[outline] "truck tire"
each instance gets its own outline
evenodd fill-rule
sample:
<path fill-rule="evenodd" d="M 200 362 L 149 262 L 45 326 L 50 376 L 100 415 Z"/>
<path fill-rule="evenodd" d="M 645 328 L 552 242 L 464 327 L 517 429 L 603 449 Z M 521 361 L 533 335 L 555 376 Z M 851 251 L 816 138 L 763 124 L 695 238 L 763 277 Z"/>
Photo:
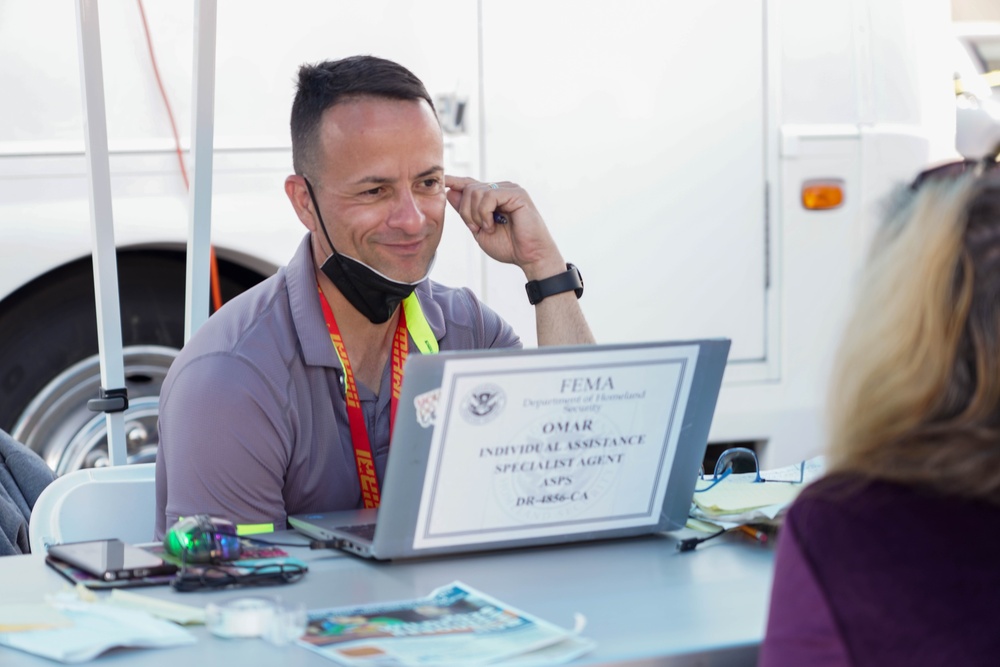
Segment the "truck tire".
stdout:
<path fill-rule="evenodd" d="M 0 427 L 41 455 L 52 469 L 60 474 L 77 469 L 108 464 L 104 415 L 87 410 L 87 401 L 97 397 L 101 385 L 92 264 L 89 258 L 63 266 L 12 295 L 0 308 Z M 146 250 L 118 253 L 118 270 L 126 386 L 130 403 L 125 415 L 129 463 L 153 461 L 158 439 L 156 428 L 159 390 L 170 364 L 183 342 L 185 274 L 184 253 Z M 262 277 L 237 265 L 220 262 L 224 301 L 259 281 Z"/>

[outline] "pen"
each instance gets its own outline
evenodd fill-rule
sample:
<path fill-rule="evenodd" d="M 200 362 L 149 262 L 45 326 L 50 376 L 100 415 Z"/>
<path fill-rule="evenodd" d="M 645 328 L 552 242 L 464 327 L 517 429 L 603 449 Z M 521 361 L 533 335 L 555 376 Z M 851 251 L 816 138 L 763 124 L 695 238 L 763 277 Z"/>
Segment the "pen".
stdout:
<path fill-rule="evenodd" d="M 503 225 L 508 224 L 508 218 L 504 215 L 498 212 L 494 211 L 493 214 L 493 219 L 495 223 Z"/>
<path fill-rule="evenodd" d="M 761 543 L 766 543 L 768 538 L 767 534 L 748 525 L 741 525 L 737 528 Z"/>

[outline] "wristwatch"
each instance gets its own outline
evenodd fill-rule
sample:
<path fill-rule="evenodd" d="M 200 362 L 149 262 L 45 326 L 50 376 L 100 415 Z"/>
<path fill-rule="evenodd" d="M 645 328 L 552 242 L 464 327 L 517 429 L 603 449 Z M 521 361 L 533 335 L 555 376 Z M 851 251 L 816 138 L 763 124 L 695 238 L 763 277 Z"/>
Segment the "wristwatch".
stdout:
<path fill-rule="evenodd" d="M 577 298 L 582 296 L 584 289 L 583 279 L 578 268 L 571 263 L 567 263 L 567 271 L 541 280 L 533 280 L 526 283 L 525 287 L 530 305 L 536 305 L 547 297 L 569 291 L 575 291 Z"/>

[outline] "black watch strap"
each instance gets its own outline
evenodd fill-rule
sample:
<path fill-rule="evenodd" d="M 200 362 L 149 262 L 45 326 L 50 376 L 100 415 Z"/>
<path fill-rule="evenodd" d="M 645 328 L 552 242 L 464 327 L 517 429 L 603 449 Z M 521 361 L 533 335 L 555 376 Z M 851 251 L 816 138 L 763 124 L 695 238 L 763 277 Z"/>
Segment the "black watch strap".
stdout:
<path fill-rule="evenodd" d="M 529 281 L 525 286 L 530 305 L 536 305 L 547 297 L 569 291 L 575 291 L 577 298 L 582 296 L 584 289 L 583 279 L 577 267 L 571 263 L 567 263 L 567 271 L 545 279 Z"/>

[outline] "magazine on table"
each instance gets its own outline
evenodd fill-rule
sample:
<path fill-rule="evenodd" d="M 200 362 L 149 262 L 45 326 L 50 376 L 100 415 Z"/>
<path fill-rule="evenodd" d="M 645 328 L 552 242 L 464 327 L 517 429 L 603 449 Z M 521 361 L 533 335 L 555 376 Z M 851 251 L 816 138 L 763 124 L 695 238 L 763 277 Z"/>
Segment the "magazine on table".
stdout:
<path fill-rule="evenodd" d="M 297 643 L 342 664 L 351 666 L 472 665 L 512 665 L 555 664 L 571 660 L 593 649 L 594 643 L 570 631 L 511 607 L 458 581 L 432 591 L 427 597 L 411 600 L 309 611 L 306 632 Z"/>

